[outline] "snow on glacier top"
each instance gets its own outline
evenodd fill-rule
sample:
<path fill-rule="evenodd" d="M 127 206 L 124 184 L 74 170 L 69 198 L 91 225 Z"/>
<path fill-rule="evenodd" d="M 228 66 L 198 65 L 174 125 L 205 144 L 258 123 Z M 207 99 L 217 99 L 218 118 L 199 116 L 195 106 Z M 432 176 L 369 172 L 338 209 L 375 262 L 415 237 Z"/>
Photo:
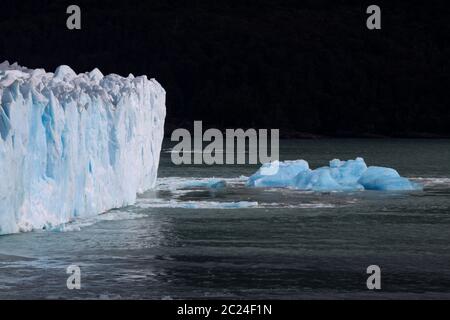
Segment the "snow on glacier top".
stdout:
<path fill-rule="evenodd" d="M 132 92 L 136 93 L 136 89 L 146 81 L 153 82 L 159 86 L 159 84 L 154 78 L 148 79 L 146 75 L 135 77 L 132 73 L 126 78 L 116 74 L 110 74 L 106 76 L 97 68 L 89 72 L 77 74 L 73 69 L 66 65 L 62 65 L 57 68 L 54 73 L 48 72 L 41 68 L 35 69 L 31 69 L 18 65 L 17 62 L 11 64 L 7 61 L 0 64 L 0 97 L 3 96 L 4 89 L 10 87 L 17 81 L 20 86 L 21 93 L 24 97 L 33 92 L 38 100 L 49 100 L 42 93 L 46 90 L 51 90 L 52 94 L 60 101 L 64 100 L 68 101 L 77 99 L 82 92 L 92 97 L 99 97 L 116 105 L 121 96 L 128 94 Z"/>

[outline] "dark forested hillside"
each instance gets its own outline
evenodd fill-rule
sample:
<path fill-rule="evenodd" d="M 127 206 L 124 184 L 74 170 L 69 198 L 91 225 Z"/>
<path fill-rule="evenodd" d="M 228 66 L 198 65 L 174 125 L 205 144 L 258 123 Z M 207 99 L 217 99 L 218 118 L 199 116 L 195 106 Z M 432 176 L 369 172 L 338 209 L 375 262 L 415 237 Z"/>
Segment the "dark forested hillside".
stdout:
<path fill-rule="evenodd" d="M 382 30 L 369 31 L 366 27 L 368 1 L 274 1 L 262 0 L 120 1 L 16 1 L 0 0 L 0 59 L 31 67 L 43 67 L 51 71 L 61 64 L 71 65 L 78 73 L 97 67 L 105 73 L 146 74 L 157 79 L 167 89 L 168 128 L 188 125 L 194 120 L 204 120 L 204 126 L 229 127 L 281 128 L 281 133 L 300 132 L 338 136 L 380 135 L 411 136 L 419 134 L 450 135 L 450 10 L 440 1 L 373 1 L 382 8 Z M 66 28 L 66 7 L 77 3 L 82 9 L 82 30 L 70 31 Z"/>

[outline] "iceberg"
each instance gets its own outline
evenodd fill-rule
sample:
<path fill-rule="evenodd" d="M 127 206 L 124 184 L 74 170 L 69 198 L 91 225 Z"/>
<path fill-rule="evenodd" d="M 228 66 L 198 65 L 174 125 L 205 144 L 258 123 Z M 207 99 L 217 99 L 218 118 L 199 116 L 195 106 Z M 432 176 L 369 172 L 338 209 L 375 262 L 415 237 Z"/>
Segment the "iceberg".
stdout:
<path fill-rule="evenodd" d="M 262 166 L 256 173 L 249 177 L 246 185 L 250 187 L 290 188 L 302 190 L 323 192 L 338 191 L 356 191 L 369 190 L 392 191 L 405 191 L 422 190 L 422 186 L 403 177 L 395 170 L 391 168 L 379 167 L 374 166 L 368 167 L 363 158 L 359 157 L 354 160 L 343 161 L 336 159 L 330 161 L 329 166 L 322 167 L 312 170 L 306 161 L 302 160 L 267 163 Z M 264 175 L 263 170 L 273 166 L 278 167 L 278 171 Z"/>
<path fill-rule="evenodd" d="M 294 185 L 294 178 L 299 174 L 303 172 L 309 171 L 309 164 L 304 160 L 297 160 L 295 161 L 283 161 L 285 162 L 276 161 L 268 163 L 263 164 L 261 168 L 254 174 L 248 178 L 246 185 L 250 187 L 285 187 Z"/>
<path fill-rule="evenodd" d="M 370 190 L 382 190 L 386 191 L 405 190 L 416 190 L 422 188 L 416 183 L 412 182 L 408 179 L 401 177 L 397 171 L 391 168 L 379 167 L 374 166 L 370 167 L 364 172 L 358 182 L 363 185 L 365 189 Z"/>
<path fill-rule="evenodd" d="M 77 74 L 68 66 L 59 66 L 53 74 L 42 69 L 30 69 L 6 62 L 0 63 L 0 235 L 45 228 L 69 222 L 75 218 L 93 215 L 135 203 L 137 194 L 155 186 L 165 118 L 165 91 L 155 79 L 149 79 L 145 76 L 135 77 L 131 74 L 126 78 L 113 74 L 104 76 L 97 68 L 90 72 Z"/>

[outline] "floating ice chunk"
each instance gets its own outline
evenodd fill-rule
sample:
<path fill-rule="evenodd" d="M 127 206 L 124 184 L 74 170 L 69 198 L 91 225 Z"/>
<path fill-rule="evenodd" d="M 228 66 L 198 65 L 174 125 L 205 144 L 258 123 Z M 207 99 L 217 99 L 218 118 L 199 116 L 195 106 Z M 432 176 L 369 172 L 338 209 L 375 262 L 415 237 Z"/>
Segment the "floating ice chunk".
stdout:
<path fill-rule="evenodd" d="M 357 158 L 354 160 L 342 161 L 338 159 L 330 160 L 330 166 L 323 167 L 313 170 L 309 169 L 308 163 L 303 160 L 279 162 L 279 172 L 272 176 L 265 176 L 261 174 L 261 169 L 248 179 L 247 186 L 256 187 L 289 187 L 304 190 L 321 191 L 358 191 L 366 189 L 369 190 L 384 190 L 388 191 L 399 190 L 420 190 L 422 187 L 418 184 L 414 183 L 407 179 L 400 176 L 396 170 L 390 168 L 376 167 L 368 167 L 362 158 Z"/>
<path fill-rule="evenodd" d="M 328 168 L 320 168 L 315 170 L 309 170 L 305 172 L 300 173 L 294 180 L 295 181 L 294 186 L 299 189 L 306 190 L 322 191 L 329 190 L 340 190 L 340 185 L 332 177 Z"/>
<path fill-rule="evenodd" d="M 356 191 L 365 189 L 360 185 L 353 182 L 344 182 L 340 183 L 339 180 L 335 179 L 332 174 L 332 170 L 328 167 L 324 167 L 313 170 L 309 170 L 301 173 L 294 179 L 294 188 L 302 190 L 323 191 Z M 347 179 L 341 179 L 344 181 Z"/>
<path fill-rule="evenodd" d="M 193 180 L 186 183 L 185 183 L 183 187 L 188 188 L 202 188 L 217 189 L 221 189 L 226 187 L 226 182 L 225 180 L 212 178 L 213 179 L 201 180 Z"/>
<path fill-rule="evenodd" d="M 377 184 L 377 180 L 380 181 L 385 180 L 391 178 L 397 178 L 401 176 L 395 169 L 375 166 L 371 166 L 362 174 L 358 181 L 360 183 L 367 189 L 376 189 Z"/>
<path fill-rule="evenodd" d="M 294 161 L 286 161 L 282 162 L 278 161 L 275 161 L 271 163 L 265 163 L 256 173 L 249 177 L 247 182 L 247 186 L 254 187 L 285 187 L 294 182 L 294 178 L 300 173 L 304 171 L 309 170 L 309 164 L 304 160 L 298 160 Z"/>
<path fill-rule="evenodd" d="M 340 184 L 349 185 L 353 185 L 357 184 L 358 180 L 361 176 L 367 169 L 367 166 L 363 159 L 359 157 L 354 160 L 342 161 L 337 159 L 330 161 L 330 172 L 332 177 Z"/>
<path fill-rule="evenodd" d="M 93 215 L 134 203 L 137 194 L 155 186 L 163 133 L 165 110 L 165 91 L 157 81 L 144 76 L 131 79 L 113 75 L 103 76 L 97 68 L 89 73 L 76 74 L 69 66 L 59 66 L 53 75 L 41 69 L 32 70 L 5 62 L 0 65 L 0 234 L 12 233 L 59 225 L 75 218 Z"/>
<path fill-rule="evenodd" d="M 370 190 L 383 190 L 387 191 L 406 190 L 418 190 L 422 189 L 422 186 L 407 179 L 400 176 L 398 172 L 394 169 L 390 168 L 371 166 L 364 172 L 358 182 L 363 185 L 365 189 Z"/>

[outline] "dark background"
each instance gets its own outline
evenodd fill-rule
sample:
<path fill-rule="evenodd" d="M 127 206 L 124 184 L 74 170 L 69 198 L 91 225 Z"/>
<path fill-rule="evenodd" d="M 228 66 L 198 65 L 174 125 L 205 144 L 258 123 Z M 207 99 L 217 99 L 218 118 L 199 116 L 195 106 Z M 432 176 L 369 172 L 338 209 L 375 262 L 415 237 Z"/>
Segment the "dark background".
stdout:
<path fill-rule="evenodd" d="M 18 1 L 0 0 L 0 61 L 7 60 L 32 68 L 42 67 L 51 72 L 60 64 L 70 65 L 76 72 L 85 72 L 97 67 L 104 73 L 146 75 L 156 78 L 167 91 L 167 132 L 177 127 L 191 127 L 193 120 L 203 120 L 204 127 L 235 128 L 280 128 L 283 137 L 333 136 L 376 136 L 429 137 L 450 135 L 450 61 L 450 11 L 443 1 L 330 1 L 206 0 L 174 1 L 166 0 L 144 1 L 47 1 Z M 375 3 L 382 8 L 382 30 L 369 31 L 366 27 L 366 7 Z M 71 4 L 80 5 L 82 12 L 82 30 L 69 31 L 66 27 L 66 7 Z"/>

